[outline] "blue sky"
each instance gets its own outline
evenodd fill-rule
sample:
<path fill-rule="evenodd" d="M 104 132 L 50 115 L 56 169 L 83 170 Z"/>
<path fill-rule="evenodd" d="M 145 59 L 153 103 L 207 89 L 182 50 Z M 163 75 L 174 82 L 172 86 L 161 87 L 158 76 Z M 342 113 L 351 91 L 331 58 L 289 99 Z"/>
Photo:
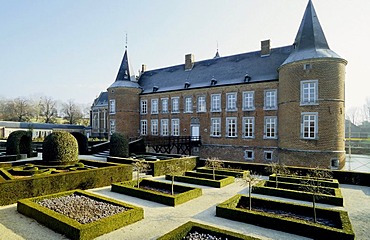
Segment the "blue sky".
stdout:
<path fill-rule="evenodd" d="M 90 104 L 99 93 L 105 90 L 115 79 L 125 48 L 125 35 L 128 34 L 128 53 L 132 72 L 137 74 L 142 64 L 146 64 L 149 70 L 183 63 L 185 54 L 193 52 L 196 61 L 214 57 L 218 43 L 219 53 L 223 56 L 259 50 L 261 40 L 271 39 L 272 48 L 292 44 L 308 1 L 304 0 L 161 0 L 108 0 L 0 0 L 0 77 L 1 85 L 0 98 L 28 97 L 41 95 L 64 101 L 73 98 L 76 102 Z M 348 61 L 346 80 L 346 106 L 361 106 L 370 95 L 370 78 L 367 74 L 370 36 L 370 14 L 370 0 L 312 0 L 330 47 L 337 53 Z"/>

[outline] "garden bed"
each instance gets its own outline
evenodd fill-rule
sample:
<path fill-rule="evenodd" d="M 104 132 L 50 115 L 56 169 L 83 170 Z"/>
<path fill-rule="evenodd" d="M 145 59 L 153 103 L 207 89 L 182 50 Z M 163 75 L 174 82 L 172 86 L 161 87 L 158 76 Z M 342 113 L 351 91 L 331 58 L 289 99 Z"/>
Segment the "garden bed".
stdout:
<path fill-rule="evenodd" d="M 171 240 L 194 239 L 212 239 L 216 240 L 220 239 L 237 240 L 256 240 L 259 238 L 256 238 L 229 231 L 198 223 L 190 221 L 186 223 L 173 230 L 158 238 L 157 240 Z"/>
<path fill-rule="evenodd" d="M 188 171 L 187 173 L 186 171 L 184 176 L 179 175 L 175 175 L 174 178 L 175 181 L 183 182 L 193 184 L 208 186 L 212 187 L 221 188 L 232 183 L 234 183 L 235 179 L 234 177 L 230 176 L 217 175 L 215 176 L 215 180 L 213 180 L 213 175 L 211 174 L 204 173 L 200 173 Z M 171 180 L 172 176 L 170 175 L 166 175 L 166 180 Z"/>
<path fill-rule="evenodd" d="M 230 199 L 216 206 L 216 216 L 243 222 L 277 230 L 317 239 L 341 239 L 345 240 L 350 239 L 354 239 L 354 233 L 347 212 L 343 211 L 320 208 L 316 208 L 317 218 L 324 222 L 326 224 L 315 223 L 308 220 L 313 214 L 313 208 L 309 206 L 295 204 L 284 202 L 252 197 L 252 210 L 248 210 L 245 206 L 249 206 L 249 197 L 238 194 Z"/>
<path fill-rule="evenodd" d="M 293 183 L 300 184 L 307 184 L 308 181 L 313 182 L 311 183 L 317 184 L 317 180 L 309 177 L 303 176 L 299 176 L 281 175 L 277 175 L 278 184 L 281 182 Z M 338 180 L 334 179 L 329 179 L 325 178 L 327 179 L 318 179 L 318 185 L 323 187 L 338 188 L 339 188 L 339 184 Z M 269 180 L 272 181 L 276 181 L 276 174 L 272 174 L 269 176 Z"/>
<path fill-rule="evenodd" d="M 311 203 L 313 197 L 311 192 L 305 191 L 305 185 L 285 183 L 280 182 L 277 189 L 275 186 L 275 182 L 267 181 L 261 181 L 254 186 L 253 187 L 252 192 L 254 193 L 274 196 L 287 198 L 306 201 L 310 201 Z M 344 204 L 343 197 L 339 188 L 321 188 L 322 193 L 316 193 L 316 202 L 319 203 L 329 204 L 339 206 L 343 206 Z"/>
<path fill-rule="evenodd" d="M 171 184 L 162 182 L 145 179 L 141 179 L 139 184 L 140 188 L 137 188 L 137 182 L 136 180 L 117 183 L 113 183 L 112 186 L 111 191 L 120 193 L 159 203 L 171 206 L 175 206 L 186 202 L 198 197 L 202 195 L 202 189 L 178 185 L 174 184 L 174 190 L 175 194 L 171 196 Z"/>
<path fill-rule="evenodd" d="M 17 211 L 35 220 L 49 228 L 66 236 L 71 239 L 92 239 L 96 237 L 115 230 L 138 221 L 144 218 L 144 214 L 143 209 L 135 206 L 111 199 L 94 194 L 79 190 L 72 191 L 32 198 L 19 200 L 17 206 Z"/>
<path fill-rule="evenodd" d="M 232 176 L 238 178 L 245 178 L 249 173 L 249 171 L 245 170 L 234 169 L 228 168 L 221 168 L 215 170 L 215 174 L 220 175 Z M 198 167 L 196 170 L 197 172 L 213 174 L 213 172 L 212 168 L 206 167 Z"/>

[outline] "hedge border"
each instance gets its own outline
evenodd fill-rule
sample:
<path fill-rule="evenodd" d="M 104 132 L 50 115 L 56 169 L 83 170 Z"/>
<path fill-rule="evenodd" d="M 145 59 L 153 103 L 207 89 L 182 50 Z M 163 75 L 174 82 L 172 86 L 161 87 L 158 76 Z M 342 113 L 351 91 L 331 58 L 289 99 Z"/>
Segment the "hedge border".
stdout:
<path fill-rule="evenodd" d="M 332 227 L 326 226 L 316 223 L 306 222 L 308 221 L 294 219 L 290 217 L 280 217 L 274 214 L 265 212 L 253 211 L 253 203 L 252 206 L 252 211 L 245 209 L 241 209 L 236 207 L 239 202 L 243 198 L 247 198 L 249 197 L 239 194 L 235 195 L 235 196 L 216 206 L 216 216 L 247 223 L 263 227 L 277 230 L 291 233 L 317 239 L 331 239 L 354 240 L 355 235 L 347 212 L 338 210 L 320 208 L 316 208 L 317 213 L 321 215 L 337 215 L 339 220 L 342 225 L 343 229 L 339 229 Z M 267 204 L 273 204 L 277 205 L 279 209 L 288 209 L 291 211 L 294 209 L 302 211 L 312 212 L 312 207 L 304 205 L 296 204 L 280 201 L 252 197 L 252 201 L 261 201 Z"/>
<path fill-rule="evenodd" d="M 296 176 L 282 175 L 278 175 L 277 178 L 278 178 L 278 182 L 283 182 L 300 184 L 304 184 L 304 182 L 308 180 L 316 183 L 317 179 L 316 181 L 314 178 L 303 176 Z M 319 180 L 319 185 L 321 186 L 333 188 L 339 188 L 339 184 L 338 180 L 334 179 L 327 179 L 325 180 Z M 268 176 L 270 181 L 275 181 L 276 179 L 276 174 L 272 174 Z"/>
<path fill-rule="evenodd" d="M 110 191 L 116 192 L 135 197 L 175 207 L 180 204 L 184 203 L 198 197 L 202 195 L 202 189 L 178 185 L 174 184 L 174 191 L 182 191 L 182 193 L 177 194 L 173 195 L 142 189 L 135 187 L 138 181 L 134 180 L 133 181 L 129 181 L 118 183 L 113 183 Z M 171 184 L 162 182 L 145 179 L 141 179 L 139 183 L 143 184 L 147 183 L 158 186 L 163 186 L 167 187 L 171 190 Z"/>
<path fill-rule="evenodd" d="M 157 240 L 182 240 L 189 233 L 193 231 L 197 231 L 203 233 L 207 233 L 218 237 L 223 239 L 236 240 L 257 240 L 260 238 L 257 238 L 230 231 L 203 224 L 202 224 L 195 222 L 190 221 L 173 230 L 158 238 Z"/>
<path fill-rule="evenodd" d="M 96 237 L 115 230 L 138 221 L 144 218 L 144 209 L 122 202 L 84 191 L 78 190 L 73 191 L 63 192 L 61 193 L 32 198 L 19 200 L 17 204 L 17 211 L 26 216 L 34 219 L 43 225 L 72 239 L 84 240 L 85 239 L 92 239 Z M 85 224 L 82 224 L 64 215 L 49 209 L 38 204 L 37 201 L 48 198 L 59 197 L 72 194 L 75 194 L 81 195 L 100 201 L 128 208 L 129 210 L 109 216 L 93 222 Z"/>
<path fill-rule="evenodd" d="M 273 196 L 293 199 L 312 202 L 312 194 L 307 192 L 296 190 L 285 189 L 266 186 L 267 181 L 262 180 L 258 183 L 252 188 L 252 192 L 258 194 L 268 195 Z M 344 202 L 343 197 L 339 188 L 332 188 L 335 193 L 335 196 L 320 194 L 318 194 L 319 198 L 316 198 L 316 202 L 319 203 L 328 204 L 338 206 L 344 206 Z"/>
<path fill-rule="evenodd" d="M 209 179 L 192 176 L 187 176 L 190 174 L 192 175 L 196 173 L 194 172 L 185 172 L 185 176 L 175 175 L 174 178 L 175 181 L 183 182 L 192 184 L 208 186 L 217 188 L 221 188 L 235 182 L 235 177 L 229 176 L 217 175 L 215 176 L 222 177 L 222 179 L 216 180 Z M 173 176 L 169 175 L 166 175 L 165 178 L 167 180 L 171 180 Z M 212 174 L 207 174 L 203 173 L 202 175 L 205 175 L 212 176 Z M 197 176 L 201 176 L 200 172 L 199 175 Z"/>
<path fill-rule="evenodd" d="M 249 171 L 248 170 L 230 169 L 224 168 L 226 169 L 220 168 L 222 169 L 217 169 L 215 170 L 215 174 L 220 175 L 232 176 L 236 178 L 244 178 L 248 176 L 249 175 Z M 197 172 L 213 174 L 213 172 L 212 168 L 206 167 L 200 167 L 196 168 L 196 170 Z"/>

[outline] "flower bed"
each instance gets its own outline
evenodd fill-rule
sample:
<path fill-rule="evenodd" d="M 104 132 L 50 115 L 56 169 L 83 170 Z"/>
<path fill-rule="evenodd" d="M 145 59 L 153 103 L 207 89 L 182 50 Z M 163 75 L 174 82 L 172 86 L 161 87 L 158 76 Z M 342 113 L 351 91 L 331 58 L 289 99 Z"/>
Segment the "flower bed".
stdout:
<path fill-rule="evenodd" d="M 66 236 L 71 239 L 91 239 L 138 221 L 144 218 L 144 214 L 143 209 L 135 206 L 80 190 L 72 191 L 32 198 L 19 200 L 17 206 L 17 211 L 35 220 L 49 228 Z M 56 211 L 58 209 L 61 211 Z"/>
<path fill-rule="evenodd" d="M 278 181 L 278 183 L 283 182 L 301 184 L 306 184 L 308 180 L 309 181 L 312 182 L 316 184 L 316 180 L 313 179 L 309 177 L 301 176 L 280 175 L 279 175 L 277 175 Z M 339 188 L 339 184 L 338 180 L 334 179 L 319 179 L 318 181 L 318 185 L 323 187 L 338 188 Z M 269 176 L 269 180 L 272 181 L 276 181 L 276 174 L 272 174 Z"/>
<path fill-rule="evenodd" d="M 223 168 L 215 170 L 215 174 L 220 175 L 232 176 L 238 178 L 242 178 L 246 177 L 249 173 L 250 172 L 246 170 L 242 170 L 227 168 Z M 203 167 L 198 167 L 196 170 L 197 172 L 213 174 L 213 170 L 211 168 Z"/>
<path fill-rule="evenodd" d="M 249 197 L 238 194 L 230 199 L 216 206 L 216 216 L 243 222 L 277 230 L 317 239 L 341 239 L 345 240 L 350 239 L 354 239 L 354 233 L 347 212 L 336 210 L 320 208 L 316 208 L 317 217 L 320 218 L 325 219 L 325 222 L 329 222 L 336 227 L 329 226 L 301 219 L 313 216 L 313 208 L 308 206 L 259 198 L 252 198 L 252 210 L 245 209 L 243 206 L 248 206 L 249 202 Z M 274 213 L 268 212 L 272 210 L 276 211 Z M 299 218 L 295 218 L 292 216 L 300 216 Z M 284 213 L 282 214 L 277 214 L 277 212 Z"/>
<path fill-rule="evenodd" d="M 190 221 L 173 230 L 158 238 L 158 240 L 171 240 L 194 239 L 212 239 L 216 240 L 218 239 L 241 240 L 256 240 L 259 238 L 256 238 L 229 231 L 194 222 Z"/>
<path fill-rule="evenodd" d="M 132 196 L 147 200 L 152 201 L 171 206 L 175 206 L 191 200 L 202 195 L 202 190 L 198 188 L 194 188 L 174 184 L 174 192 L 178 194 L 171 195 L 171 184 L 162 182 L 145 179 L 140 179 L 140 188 L 136 187 L 138 181 L 128 181 L 117 183 L 113 183 L 111 190 L 115 192 L 121 193 Z M 168 191 L 170 193 L 164 193 Z"/>
<path fill-rule="evenodd" d="M 205 173 L 189 172 L 185 172 L 185 176 L 176 175 L 174 178 L 175 181 L 184 182 L 193 184 L 202 185 L 219 188 L 221 188 L 232 183 L 234 183 L 235 179 L 234 177 L 230 176 L 217 175 L 215 176 L 215 180 L 213 180 L 213 176 L 214 175 Z M 171 180 L 172 176 L 168 175 L 166 175 L 166 180 Z"/>

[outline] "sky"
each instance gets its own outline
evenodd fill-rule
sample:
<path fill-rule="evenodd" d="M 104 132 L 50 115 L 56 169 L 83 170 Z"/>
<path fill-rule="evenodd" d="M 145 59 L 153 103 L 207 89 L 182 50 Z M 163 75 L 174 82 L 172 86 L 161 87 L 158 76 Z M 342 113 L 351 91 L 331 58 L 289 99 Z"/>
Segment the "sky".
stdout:
<path fill-rule="evenodd" d="M 101 91 L 105 91 L 115 80 L 125 49 L 127 35 L 128 56 L 132 74 L 137 74 L 142 64 L 146 64 L 148 70 L 160 68 L 184 63 L 185 54 L 193 53 L 196 61 L 213 58 L 218 47 L 221 56 L 231 55 L 260 50 L 260 41 L 270 39 L 272 48 L 289 45 L 293 43 L 306 7 L 309 0 L 135 0 L 0 0 L 0 99 L 9 99 L 21 97 L 49 96 L 62 101 L 72 100 L 82 104 L 91 104 Z M 370 80 L 368 59 L 370 55 L 370 26 L 370 0 L 312 0 L 330 48 L 349 62 L 346 71 L 346 107 L 361 107 L 370 97 Z"/>

